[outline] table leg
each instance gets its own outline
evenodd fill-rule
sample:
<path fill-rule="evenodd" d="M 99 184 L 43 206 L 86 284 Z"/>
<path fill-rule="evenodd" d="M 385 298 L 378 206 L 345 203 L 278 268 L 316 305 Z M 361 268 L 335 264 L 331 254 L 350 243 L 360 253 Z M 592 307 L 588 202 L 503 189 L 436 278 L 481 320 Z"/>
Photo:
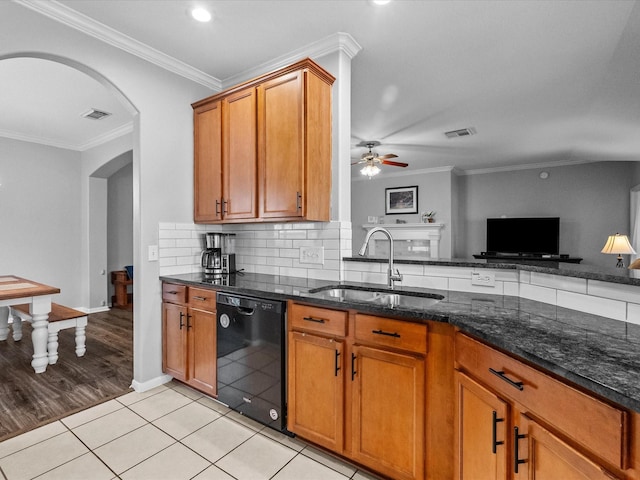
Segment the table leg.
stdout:
<path fill-rule="evenodd" d="M 32 325 L 33 329 L 32 334 L 33 352 L 34 350 L 33 359 L 31 364 L 37 374 L 45 372 L 48 364 L 49 364 L 47 348 L 48 332 L 48 313 L 40 314 L 36 314 L 32 313 Z"/>
<path fill-rule="evenodd" d="M 8 325 L 9 307 L 0 307 L 0 341 L 3 341 L 7 339 L 9 330 Z"/>

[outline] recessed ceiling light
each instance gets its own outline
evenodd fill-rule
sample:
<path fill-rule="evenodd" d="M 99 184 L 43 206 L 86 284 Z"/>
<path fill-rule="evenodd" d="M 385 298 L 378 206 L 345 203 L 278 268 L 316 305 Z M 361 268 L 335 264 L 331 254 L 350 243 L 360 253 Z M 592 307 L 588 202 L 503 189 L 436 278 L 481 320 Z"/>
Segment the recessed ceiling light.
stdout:
<path fill-rule="evenodd" d="M 376 5 L 385 5 L 389 3 L 390 3 L 391 0 L 372 0 L 372 3 Z"/>
<path fill-rule="evenodd" d="M 196 20 L 200 22 L 207 22 L 211 21 L 212 17 L 211 13 L 205 9 L 200 7 L 197 7 L 193 9 L 192 8 L 191 13 L 192 17 Z"/>

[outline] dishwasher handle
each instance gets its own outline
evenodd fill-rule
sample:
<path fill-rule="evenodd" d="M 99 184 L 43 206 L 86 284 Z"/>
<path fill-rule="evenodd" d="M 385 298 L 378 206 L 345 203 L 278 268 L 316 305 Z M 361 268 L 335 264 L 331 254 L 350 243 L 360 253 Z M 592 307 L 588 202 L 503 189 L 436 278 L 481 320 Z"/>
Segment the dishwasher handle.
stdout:
<path fill-rule="evenodd" d="M 244 307 L 240 306 L 236 306 L 236 310 L 238 314 L 246 316 L 251 316 L 255 313 L 255 309 L 253 308 Z"/>

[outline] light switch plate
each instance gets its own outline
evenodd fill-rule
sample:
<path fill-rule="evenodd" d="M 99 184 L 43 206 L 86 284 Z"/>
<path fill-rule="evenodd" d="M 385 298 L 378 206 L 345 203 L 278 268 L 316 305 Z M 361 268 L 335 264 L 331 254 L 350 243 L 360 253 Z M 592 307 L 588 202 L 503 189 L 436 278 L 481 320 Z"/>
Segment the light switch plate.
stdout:
<path fill-rule="evenodd" d="M 495 285 L 495 273 L 488 273 L 472 272 L 471 277 L 471 285 L 494 287 Z"/>
<path fill-rule="evenodd" d="M 324 247 L 320 246 L 315 246 L 311 247 L 300 247 L 300 258 L 299 260 L 301 264 L 324 264 Z"/>
<path fill-rule="evenodd" d="M 156 245 L 149 245 L 148 248 L 148 261 L 158 261 L 158 255 L 159 257 L 158 250 L 158 246 Z"/>

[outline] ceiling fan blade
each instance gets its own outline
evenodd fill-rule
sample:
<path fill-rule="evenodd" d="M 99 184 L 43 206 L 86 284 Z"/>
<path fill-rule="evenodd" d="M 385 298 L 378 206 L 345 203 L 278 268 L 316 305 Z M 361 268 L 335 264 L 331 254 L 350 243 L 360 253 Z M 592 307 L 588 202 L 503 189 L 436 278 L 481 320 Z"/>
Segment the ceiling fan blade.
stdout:
<path fill-rule="evenodd" d="M 385 160 L 381 160 L 381 163 L 387 165 L 402 167 L 407 167 L 408 165 L 408 163 L 398 162 Z"/>
<path fill-rule="evenodd" d="M 351 165 L 355 165 L 364 163 L 368 163 L 367 162 L 366 160 L 362 160 L 360 161 L 351 163 Z"/>
<path fill-rule="evenodd" d="M 387 154 L 385 155 L 377 157 L 380 158 L 382 160 L 393 158 L 397 158 L 398 156 L 399 155 L 391 154 Z"/>

